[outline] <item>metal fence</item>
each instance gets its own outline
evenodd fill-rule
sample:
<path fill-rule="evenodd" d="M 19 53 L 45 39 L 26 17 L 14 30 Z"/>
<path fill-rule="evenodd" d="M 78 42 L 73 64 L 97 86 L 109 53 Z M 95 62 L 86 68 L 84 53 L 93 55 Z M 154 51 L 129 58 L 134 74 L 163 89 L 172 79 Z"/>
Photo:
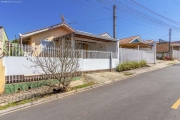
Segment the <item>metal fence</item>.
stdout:
<path fill-rule="evenodd" d="M 140 50 L 132 49 L 120 48 L 119 56 L 121 57 L 119 57 L 121 64 L 122 62 L 131 61 L 137 61 L 144 60 L 148 62 L 146 63 L 155 63 L 155 53 L 154 51 L 150 51 Z"/>
<path fill-rule="evenodd" d="M 4 58 L 5 62 L 4 63 L 6 71 L 7 71 L 5 77 L 6 75 L 6 83 L 11 83 L 26 82 L 43 80 L 48 77 L 50 79 L 54 79 L 54 77 L 50 75 L 36 75 L 29 70 L 30 69 L 25 67 L 29 66 L 29 61 L 27 61 L 27 57 L 38 57 L 36 56 L 43 58 L 47 57 L 51 57 L 55 58 L 61 56 L 59 57 L 63 57 L 62 53 L 63 54 L 69 54 L 68 51 L 67 51 L 63 53 L 61 49 L 53 47 L 32 46 L 26 45 L 21 46 L 17 44 L 8 44 L 8 46 L 6 46 L 4 50 L 5 54 L 8 57 Z M 96 69 L 98 70 L 104 68 L 110 69 L 109 66 L 111 59 L 117 59 L 117 53 L 102 51 L 96 51 L 78 50 L 70 50 L 69 52 L 73 54 L 74 53 L 78 51 L 78 55 L 79 54 L 76 58 L 80 58 L 82 62 L 79 63 L 85 65 L 80 65 L 80 71 L 86 71 L 86 69 L 92 69 L 91 67 L 93 66 L 93 70 Z M 96 63 L 100 62 L 99 65 L 95 65 L 94 61 L 95 59 Z M 18 61 L 19 63 L 14 64 L 15 61 Z M 25 72 L 30 71 L 28 74 Z M 107 60 L 107 62 L 105 61 L 101 61 L 103 60 Z M 102 67 L 104 66 L 108 66 L 109 67 Z M 12 69 L 15 70 L 17 71 L 12 71 Z M 83 60 L 84 58 L 84 62 Z"/>
<path fill-rule="evenodd" d="M 180 51 L 174 50 L 173 51 L 173 58 L 176 59 L 180 59 Z"/>
<path fill-rule="evenodd" d="M 58 56 L 60 52 L 58 51 L 63 51 L 62 49 L 55 47 L 47 46 L 49 47 L 40 46 L 42 45 L 38 46 L 22 45 L 22 46 L 18 44 L 7 44 L 4 48 L 5 55 L 8 56 L 20 56 L 18 57 L 23 56 L 21 57 L 28 56 L 35 56 L 46 57 L 48 56 L 53 57 L 57 57 L 57 54 Z M 82 58 L 87 59 L 87 58 L 104 59 L 109 59 L 110 57 L 115 58 L 117 58 L 117 54 L 119 53 L 115 53 L 107 51 L 97 51 L 81 50 L 74 50 L 77 51 L 82 52 L 81 56 L 79 57 Z"/>
<path fill-rule="evenodd" d="M 117 53 L 110 52 L 98 51 L 87 51 L 83 50 L 83 58 L 86 59 L 90 59 L 88 58 L 92 59 L 90 58 L 94 59 L 92 58 L 99 59 L 105 59 L 103 58 L 109 59 L 110 57 L 115 58 L 117 58 Z"/>

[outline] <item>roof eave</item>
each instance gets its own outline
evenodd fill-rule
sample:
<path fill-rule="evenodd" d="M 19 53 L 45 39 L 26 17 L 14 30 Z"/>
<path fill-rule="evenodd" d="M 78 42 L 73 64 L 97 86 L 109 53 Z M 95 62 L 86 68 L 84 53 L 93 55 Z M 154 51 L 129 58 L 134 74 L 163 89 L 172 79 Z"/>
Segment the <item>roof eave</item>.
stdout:
<path fill-rule="evenodd" d="M 98 36 L 91 34 L 83 33 L 76 31 L 75 30 L 75 34 L 80 35 L 89 36 L 87 37 L 92 37 L 96 38 L 103 39 L 111 41 L 116 42 L 119 40 L 117 39 L 104 37 L 102 36 Z"/>
<path fill-rule="evenodd" d="M 75 30 L 71 27 L 65 23 L 64 22 L 60 24 L 52 28 L 51 29 L 52 26 L 39 30 L 29 33 L 25 34 L 21 34 L 20 32 L 21 36 L 19 37 L 27 38 L 25 37 L 29 37 L 36 34 L 46 31 L 54 29 L 60 27 L 65 26 L 74 32 Z"/>

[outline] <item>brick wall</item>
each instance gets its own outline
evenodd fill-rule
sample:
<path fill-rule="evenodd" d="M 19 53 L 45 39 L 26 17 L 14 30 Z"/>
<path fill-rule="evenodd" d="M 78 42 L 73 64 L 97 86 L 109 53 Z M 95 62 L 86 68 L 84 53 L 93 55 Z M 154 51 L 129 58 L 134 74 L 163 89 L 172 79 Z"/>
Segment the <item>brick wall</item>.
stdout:
<path fill-rule="evenodd" d="M 162 52 L 168 52 L 169 50 L 169 43 L 157 43 L 156 47 L 156 51 L 157 53 Z"/>

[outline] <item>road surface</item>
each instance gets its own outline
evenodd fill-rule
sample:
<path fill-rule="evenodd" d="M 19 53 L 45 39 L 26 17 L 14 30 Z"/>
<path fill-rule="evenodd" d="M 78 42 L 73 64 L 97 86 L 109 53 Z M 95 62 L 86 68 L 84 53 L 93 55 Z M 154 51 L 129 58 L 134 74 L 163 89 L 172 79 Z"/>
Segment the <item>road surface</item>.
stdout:
<path fill-rule="evenodd" d="M 66 97 L 62 99 L 59 99 L 39 105 L 18 111 L 8 114 L 0 116 L 0 120 L 180 120 L 180 108 L 178 108 L 180 101 L 178 102 L 179 97 L 180 99 L 180 63 L 166 68 L 147 73 L 131 78 L 93 89 Z M 170 108 L 174 105 L 175 108 Z"/>

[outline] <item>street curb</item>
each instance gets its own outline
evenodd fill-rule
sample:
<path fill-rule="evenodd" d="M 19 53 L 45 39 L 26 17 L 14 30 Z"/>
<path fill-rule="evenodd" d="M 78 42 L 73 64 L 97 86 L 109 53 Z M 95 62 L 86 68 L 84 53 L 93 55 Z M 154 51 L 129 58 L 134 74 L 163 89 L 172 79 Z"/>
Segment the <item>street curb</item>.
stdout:
<path fill-rule="evenodd" d="M 34 106 L 48 102 L 55 100 L 60 98 L 61 99 L 67 96 L 82 92 L 87 90 L 91 90 L 91 89 L 99 87 L 113 83 L 123 80 L 137 76 L 142 74 L 145 73 L 151 72 L 157 70 L 162 69 L 166 67 L 172 66 L 173 65 L 169 65 L 164 67 L 151 70 L 148 70 L 141 73 L 135 74 L 128 76 L 123 77 L 123 78 L 112 80 L 107 81 L 102 83 L 96 84 L 83 88 L 77 89 L 78 90 L 73 90 L 69 92 L 56 94 L 54 95 L 48 96 L 47 98 L 43 98 L 36 101 L 33 101 L 33 102 L 20 105 L 13 107 L 8 108 L 4 110 L 0 110 L 0 116 L 10 113 L 20 110 Z"/>

